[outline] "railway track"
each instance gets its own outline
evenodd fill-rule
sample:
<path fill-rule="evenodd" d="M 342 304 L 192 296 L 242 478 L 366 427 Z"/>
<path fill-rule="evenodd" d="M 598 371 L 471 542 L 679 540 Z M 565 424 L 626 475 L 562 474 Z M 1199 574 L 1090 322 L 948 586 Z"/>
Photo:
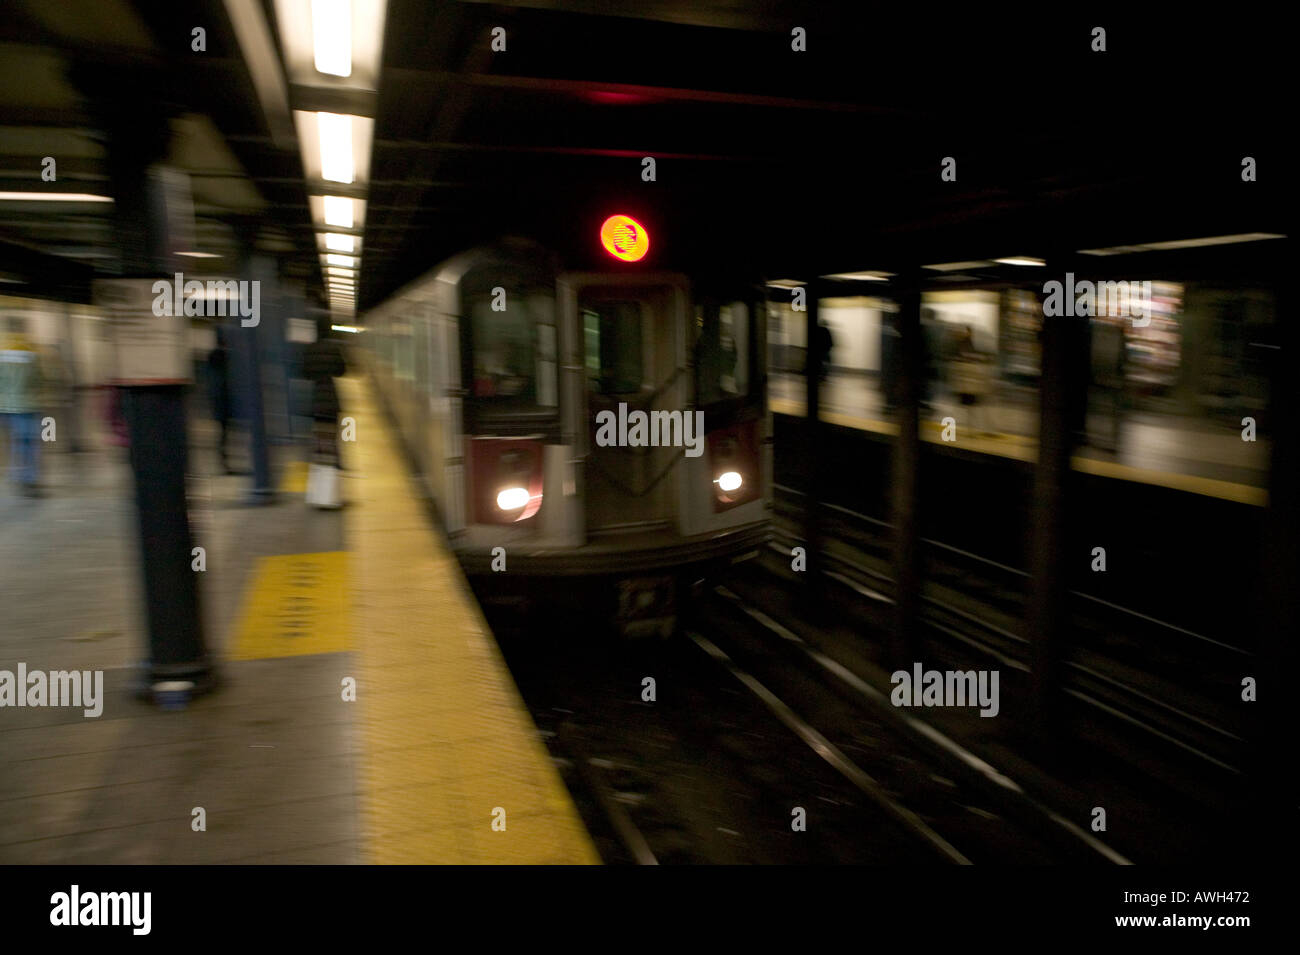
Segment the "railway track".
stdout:
<path fill-rule="evenodd" d="M 1130 858 L 1167 859 L 1178 826 L 1164 840 L 1115 840 L 1088 830 L 1086 810 L 995 764 L 962 743 L 928 713 L 921 719 L 893 706 L 881 684 L 823 642 L 825 628 L 804 622 L 793 606 L 802 581 L 787 569 L 794 530 L 781 522 L 765 556 L 735 567 L 725 580 L 709 582 L 691 603 L 681 638 L 613 644 L 592 630 L 589 643 L 572 643 L 573 620 L 551 630 L 532 612 L 514 624 L 492 621 L 519 685 L 562 770 L 608 861 L 641 864 L 835 861 L 874 864 L 910 862 L 1127 864 Z M 1066 693 L 1078 707 L 1106 725 L 1092 740 L 1139 738 L 1231 777 L 1238 768 L 1218 754 L 1239 744 L 1240 736 L 1185 706 L 1166 700 L 1130 674 L 1134 667 L 1090 648 L 1069 661 Z M 927 590 L 922 604 L 928 644 L 956 666 L 997 666 L 1008 680 L 1027 682 L 1027 642 L 1018 632 L 1016 588 L 992 584 L 987 602 L 962 601 L 942 585 Z M 882 635 L 891 627 L 894 585 L 883 556 L 859 550 L 841 540 L 828 546 L 823 569 L 851 613 L 874 614 Z M 1151 793 L 1119 795 L 1108 785 L 1106 800 L 1137 817 Z M 650 703 L 635 698 L 643 672 L 655 675 L 661 695 Z M 802 807 L 809 829 L 791 830 L 789 813 Z M 1202 639 L 1190 645 L 1205 653 L 1234 653 Z M 845 638 L 863 643 L 861 629 Z"/>
<path fill-rule="evenodd" d="M 1066 663 L 1066 695 L 1107 722 L 1138 733 L 1160 748 L 1174 752 L 1229 778 L 1241 775 L 1247 730 L 1239 701 L 1238 673 L 1249 672 L 1251 651 L 1074 590 L 1076 639 Z M 936 581 L 922 595 L 923 623 L 935 636 L 1009 669 L 1027 674 L 1028 641 L 1022 634 L 1025 573 L 935 541 L 925 541 L 932 554 L 927 576 Z M 833 505 L 837 538 L 829 542 L 822 556 L 826 577 L 864 601 L 892 605 L 896 586 L 889 571 L 885 523 Z M 788 560 L 791 548 L 799 543 L 796 526 L 787 519 L 780 521 L 770 551 Z M 964 586 L 960 592 L 948 584 L 959 581 Z"/>
<path fill-rule="evenodd" d="M 917 863 L 1046 863 L 1083 860 L 1115 861 L 1022 820 L 1019 804 L 971 783 L 963 766 L 951 766 L 911 740 L 888 720 L 828 691 L 827 674 L 784 658 L 753 619 L 722 600 L 693 615 L 682 638 L 563 649 L 539 631 L 534 613 L 510 625 L 498 618 L 492 622 L 517 682 L 606 861 L 627 864 L 720 863 L 846 863 L 886 865 Z M 644 672 L 654 674 L 660 694 L 652 704 L 634 697 Z"/>

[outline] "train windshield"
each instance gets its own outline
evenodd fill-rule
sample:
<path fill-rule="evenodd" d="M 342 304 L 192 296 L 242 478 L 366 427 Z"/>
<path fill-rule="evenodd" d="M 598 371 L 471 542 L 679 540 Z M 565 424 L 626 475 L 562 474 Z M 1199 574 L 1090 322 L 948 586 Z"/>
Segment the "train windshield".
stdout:
<path fill-rule="evenodd" d="M 753 311 L 744 300 L 727 303 L 705 302 L 696 306 L 694 353 L 697 403 L 704 405 L 748 396 L 753 386 L 753 357 L 754 327 Z"/>
<path fill-rule="evenodd" d="M 582 310 L 586 369 L 590 391 L 606 395 L 638 393 L 642 383 L 642 328 L 641 305 L 638 301 L 600 303 Z"/>
<path fill-rule="evenodd" d="M 547 291 L 521 291 L 502 294 L 485 293 L 475 297 L 468 303 L 471 331 L 472 378 L 469 391 L 472 397 L 503 410 L 533 410 L 556 405 L 554 299 Z"/>

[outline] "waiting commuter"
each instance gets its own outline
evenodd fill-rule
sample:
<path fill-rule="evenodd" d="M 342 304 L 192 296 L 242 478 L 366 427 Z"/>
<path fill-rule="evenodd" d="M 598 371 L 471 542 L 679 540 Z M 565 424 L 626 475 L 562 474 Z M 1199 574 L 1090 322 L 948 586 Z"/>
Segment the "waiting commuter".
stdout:
<path fill-rule="evenodd" d="M 208 385 L 211 415 L 220 427 L 219 446 L 219 456 L 223 471 L 228 474 L 233 473 L 229 463 L 227 447 L 231 416 L 230 382 L 229 377 L 229 350 L 226 345 L 225 327 L 216 325 L 216 343 L 207 358 Z"/>
<path fill-rule="evenodd" d="M 10 466 L 16 481 L 27 496 L 39 497 L 39 407 L 42 384 L 40 356 L 20 332 L 11 336 L 0 356 L 0 409 L 9 437 Z"/>
<path fill-rule="evenodd" d="M 1123 326 L 1117 321 L 1092 320 L 1091 391 L 1096 408 L 1107 425 L 1105 434 L 1098 434 L 1096 445 L 1113 453 L 1118 453 L 1124 401 L 1126 342 Z"/>
<path fill-rule="evenodd" d="M 347 369 L 341 342 L 332 337 L 331 320 L 327 315 L 318 321 L 317 339 L 303 351 L 303 377 L 313 382 L 311 412 L 314 423 L 315 458 L 323 463 L 327 461 L 334 467 L 342 467 L 338 441 L 338 419 L 340 404 L 334 378 L 346 375 Z"/>

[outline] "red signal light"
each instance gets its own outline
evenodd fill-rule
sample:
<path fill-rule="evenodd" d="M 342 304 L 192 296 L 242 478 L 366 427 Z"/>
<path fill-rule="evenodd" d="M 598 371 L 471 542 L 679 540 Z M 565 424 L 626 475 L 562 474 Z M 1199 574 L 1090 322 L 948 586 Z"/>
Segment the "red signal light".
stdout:
<path fill-rule="evenodd" d="M 649 236 L 643 225 L 627 215 L 615 214 L 606 219 L 600 228 L 600 238 L 605 249 L 613 256 L 624 261 L 634 262 L 640 260 L 647 254 L 649 246 Z"/>

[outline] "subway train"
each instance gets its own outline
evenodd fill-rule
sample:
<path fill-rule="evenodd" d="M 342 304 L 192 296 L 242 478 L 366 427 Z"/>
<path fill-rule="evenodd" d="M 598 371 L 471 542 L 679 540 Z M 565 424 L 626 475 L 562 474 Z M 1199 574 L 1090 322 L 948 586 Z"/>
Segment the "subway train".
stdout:
<path fill-rule="evenodd" d="M 366 353 L 375 387 L 460 561 L 472 579 L 490 578 L 493 594 L 509 590 L 513 582 L 542 580 L 557 593 L 553 578 L 599 580 L 618 596 L 617 618 L 631 630 L 640 621 L 658 627 L 670 617 L 688 577 L 755 554 L 767 538 L 772 494 L 771 425 L 767 406 L 764 290 L 760 284 L 693 281 L 687 274 L 647 270 L 619 261 L 622 271 L 561 271 L 556 255 L 529 240 L 505 239 L 455 256 L 412 282 L 364 316 Z"/>

